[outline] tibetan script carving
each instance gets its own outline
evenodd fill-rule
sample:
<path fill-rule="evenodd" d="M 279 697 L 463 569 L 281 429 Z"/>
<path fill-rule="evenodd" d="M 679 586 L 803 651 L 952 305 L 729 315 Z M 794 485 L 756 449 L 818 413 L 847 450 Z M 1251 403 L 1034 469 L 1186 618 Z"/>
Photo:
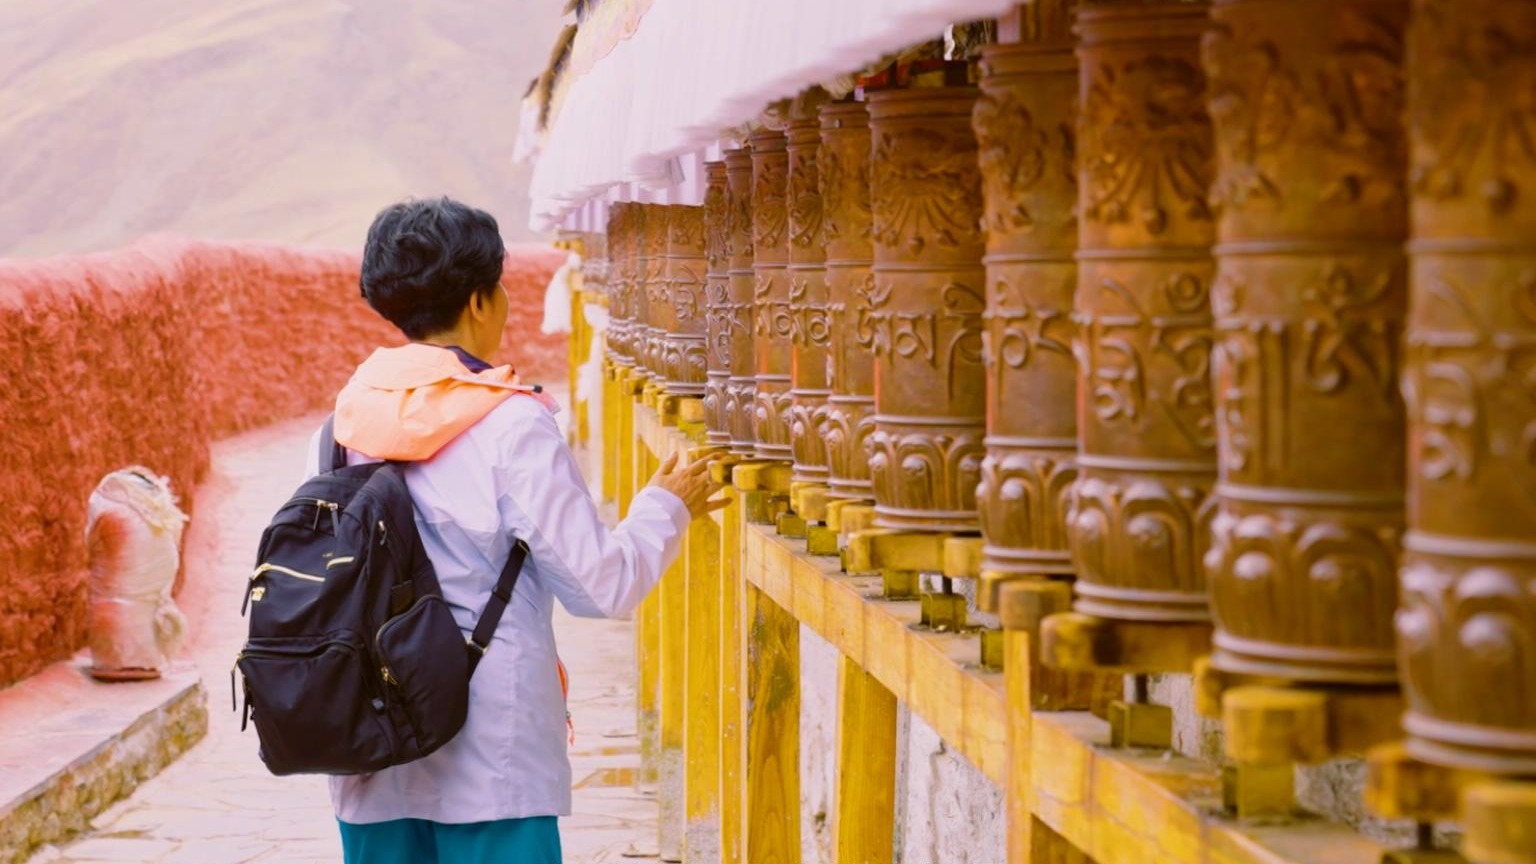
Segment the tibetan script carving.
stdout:
<path fill-rule="evenodd" d="M 981 181 L 970 118 L 978 93 L 970 87 L 877 92 L 870 97 L 874 141 L 871 194 L 875 245 L 873 289 L 855 332 L 875 359 L 876 428 L 868 440 L 877 524 L 889 527 L 974 531 L 978 524 L 975 493 L 984 454 L 985 386 L 982 364 L 983 285 Z"/>
<path fill-rule="evenodd" d="M 1209 494 L 1215 471 L 1215 429 L 1209 373 L 1212 338 L 1210 304 L 1212 220 L 1205 194 L 1210 182 L 1212 145 L 1198 43 L 1206 24 L 1206 7 L 1188 2 L 1088 5 L 1079 11 L 1081 73 L 1078 166 L 1081 222 L 1074 313 L 1077 325 L 1079 477 L 1068 521 L 1068 536 L 1078 576 L 1078 610 L 1103 617 L 1145 620 L 1200 621 L 1209 618 L 1203 564 L 1212 509 Z"/>

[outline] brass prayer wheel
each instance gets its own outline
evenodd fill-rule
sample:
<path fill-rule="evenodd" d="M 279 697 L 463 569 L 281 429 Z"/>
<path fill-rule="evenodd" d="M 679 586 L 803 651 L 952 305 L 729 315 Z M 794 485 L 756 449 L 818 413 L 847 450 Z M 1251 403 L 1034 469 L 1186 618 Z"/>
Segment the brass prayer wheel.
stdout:
<path fill-rule="evenodd" d="M 1209 295 L 1213 222 L 1206 197 L 1212 171 L 1212 136 L 1198 46 L 1207 26 L 1206 7 L 1196 2 L 1085 5 L 1078 14 L 1081 108 L 1078 125 L 1079 224 L 1078 279 L 1074 305 L 1079 334 L 1078 432 L 1080 473 L 1068 519 L 1072 559 L 1078 572 L 1076 610 L 1103 618 L 1202 622 L 1209 617 L 1203 562 L 1213 505 L 1210 494 L 1215 472 L 1215 434 L 1209 377 L 1212 334 Z"/>
<path fill-rule="evenodd" d="M 666 257 L 668 226 L 671 214 L 671 207 L 655 204 L 643 204 L 640 209 L 644 216 L 641 235 L 642 253 L 642 292 L 641 320 L 643 324 L 640 363 L 649 379 L 660 381 L 664 378 L 665 335 L 671 329 L 673 315 L 669 301 L 666 277 L 667 262 Z"/>
<path fill-rule="evenodd" d="M 874 360 L 876 412 L 869 459 L 878 527 L 964 532 L 977 530 L 976 489 L 984 454 L 985 390 L 981 351 L 985 283 L 981 185 L 976 140 L 969 122 L 978 91 L 965 87 L 880 91 L 869 96 L 873 144 L 871 191 L 875 281 L 864 323 Z"/>
<path fill-rule="evenodd" d="M 703 207 L 706 244 L 706 271 L 705 294 L 707 380 L 704 407 L 708 444 L 727 447 L 731 441 L 727 391 L 730 373 L 732 312 L 729 291 L 729 217 L 727 168 L 723 161 L 712 161 L 705 164 L 706 188 Z"/>
<path fill-rule="evenodd" d="M 869 342 L 862 338 L 873 285 L 872 213 L 869 195 L 871 142 L 867 106 L 859 101 L 822 105 L 819 174 L 823 206 L 830 341 L 829 348 L 831 393 L 827 406 L 826 444 L 828 455 L 830 495 L 841 498 L 870 499 L 873 495 L 866 443 L 874 427 L 874 374 Z"/>
<path fill-rule="evenodd" d="M 763 130 L 749 136 L 752 155 L 752 211 L 754 345 L 756 354 L 754 426 L 758 458 L 789 461 L 792 457 L 789 424 L 792 363 L 788 223 L 787 190 L 788 161 L 787 142 L 783 131 Z"/>
<path fill-rule="evenodd" d="M 725 409 L 730 421 L 730 448 L 732 453 L 747 456 L 755 455 L 755 393 L 756 353 L 754 332 L 754 301 L 755 279 L 752 238 L 753 227 L 752 208 L 753 167 L 750 148 L 725 150 L 724 159 L 727 169 L 727 205 L 729 213 L 727 241 L 729 312 L 729 374 Z"/>
<path fill-rule="evenodd" d="M 1206 567 L 1216 628 L 1212 664 L 1223 671 L 1318 683 L 1389 684 L 1396 679 L 1393 617 L 1397 603 L 1397 567 L 1403 524 L 1405 437 L 1396 360 L 1408 305 L 1402 242 L 1407 233 L 1407 150 L 1403 126 L 1402 57 L 1407 0 L 1305 0 L 1279 5 L 1263 0 L 1216 0 L 1204 53 L 1218 164 L 1210 200 L 1218 214 L 1217 276 L 1211 294 L 1218 340 L 1213 352 L 1219 466 L 1218 505 Z"/>
<path fill-rule="evenodd" d="M 662 362 L 666 392 L 671 395 L 695 397 L 704 395 L 706 380 L 705 316 L 703 307 L 706 269 L 704 212 L 702 206 L 668 205 L 665 269 L 665 286 L 667 331 L 664 336 Z"/>
<path fill-rule="evenodd" d="M 987 234 L 985 335 L 987 450 L 977 494 L 984 542 L 982 568 L 991 580 L 999 576 L 1068 574 L 1072 571 L 1066 536 L 1066 514 L 1077 473 L 1075 327 L 1072 316 L 1077 270 L 1073 255 L 1077 246 L 1075 139 L 1073 132 L 1078 99 L 1077 63 L 1070 31 L 1064 26 L 1024 43 L 989 46 L 982 51 L 980 95 L 973 117 L 978 141 Z"/>
<path fill-rule="evenodd" d="M 636 205 L 620 201 L 612 206 L 607 226 L 609 238 L 610 270 L 610 296 L 609 309 L 610 319 L 606 340 L 615 365 L 628 367 L 634 365 L 633 346 L 633 257 L 632 230 Z"/>
<path fill-rule="evenodd" d="M 802 482 L 826 483 L 829 476 L 826 442 L 827 402 L 830 392 L 828 347 L 830 340 L 823 204 L 819 180 L 820 121 L 814 116 L 792 120 L 787 129 L 788 174 L 787 189 L 789 249 L 789 308 L 791 319 L 791 400 L 789 432 L 793 457 L 793 479 Z"/>
<path fill-rule="evenodd" d="M 1536 234 L 1536 165 L 1528 145 L 1536 70 L 1536 6 L 1477 0 L 1415 0 L 1409 30 L 1408 112 L 1411 170 L 1410 304 L 1404 382 L 1408 416 L 1408 525 L 1401 571 L 1403 606 L 1397 617 L 1401 671 L 1409 706 L 1404 722 L 1409 753 L 1432 763 L 1502 774 L 1536 776 L 1536 469 Z"/>

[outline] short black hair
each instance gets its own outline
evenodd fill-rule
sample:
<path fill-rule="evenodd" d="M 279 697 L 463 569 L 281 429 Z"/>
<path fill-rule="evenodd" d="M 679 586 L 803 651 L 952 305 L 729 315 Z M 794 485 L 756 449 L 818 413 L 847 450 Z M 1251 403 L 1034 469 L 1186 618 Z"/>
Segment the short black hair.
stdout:
<path fill-rule="evenodd" d="M 506 251 L 494 216 L 446 197 L 426 200 L 408 200 L 383 209 L 376 217 L 369 230 L 363 255 L 360 282 L 362 296 L 376 312 L 396 326 L 410 339 L 421 339 L 452 327 L 475 293 L 488 294 L 499 285 Z"/>

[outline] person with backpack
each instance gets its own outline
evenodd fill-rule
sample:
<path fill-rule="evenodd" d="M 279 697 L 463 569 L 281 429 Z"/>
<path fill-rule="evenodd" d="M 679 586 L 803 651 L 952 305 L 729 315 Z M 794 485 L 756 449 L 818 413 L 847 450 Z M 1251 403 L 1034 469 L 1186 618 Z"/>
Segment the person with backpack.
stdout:
<path fill-rule="evenodd" d="M 385 460 L 401 466 L 421 544 L 459 633 L 470 645 L 468 704 L 461 729 L 426 755 L 376 771 L 331 777 L 331 789 L 347 864 L 559 864 L 561 856 L 557 817 L 570 814 L 571 785 L 565 700 L 551 619 L 555 601 L 577 617 L 622 617 L 632 612 L 675 558 L 688 522 L 724 505 L 704 459 L 683 465 L 673 456 L 633 499 L 627 517 L 611 530 L 603 523 L 543 392 L 520 383 L 511 368 L 488 362 L 499 350 L 510 301 L 500 282 L 505 251 L 493 216 L 447 198 L 408 201 L 383 209 L 369 229 L 362 263 L 361 294 L 373 309 L 403 332 L 409 344 L 379 349 L 361 365 L 338 396 L 329 430 L 349 466 Z M 310 476 L 329 459 L 323 429 L 311 446 Z M 387 685 L 395 676 L 387 656 L 379 675 Z M 331 530 L 317 508 L 309 527 Z M 482 630 L 491 634 L 483 651 L 474 644 Z M 390 710 L 388 695 L 374 703 L 384 715 Z M 398 648 L 401 663 L 411 663 L 408 648 Z M 337 522 L 337 538 L 352 530 Z"/>

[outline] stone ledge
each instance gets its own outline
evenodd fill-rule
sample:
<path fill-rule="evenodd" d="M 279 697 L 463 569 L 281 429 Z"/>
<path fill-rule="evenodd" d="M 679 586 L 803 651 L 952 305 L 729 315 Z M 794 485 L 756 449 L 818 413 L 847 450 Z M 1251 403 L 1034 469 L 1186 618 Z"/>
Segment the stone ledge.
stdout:
<path fill-rule="evenodd" d="M 91 819 L 155 775 L 202 738 L 207 730 L 206 695 L 195 668 L 179 664 L 157 681 L 108 684 L 96 682 L 87 675 L 88 656 L 83 653 L 0 692 L 0 864 L 21 864 L 44 845 L 60 843 L 88 829 Z"/>

